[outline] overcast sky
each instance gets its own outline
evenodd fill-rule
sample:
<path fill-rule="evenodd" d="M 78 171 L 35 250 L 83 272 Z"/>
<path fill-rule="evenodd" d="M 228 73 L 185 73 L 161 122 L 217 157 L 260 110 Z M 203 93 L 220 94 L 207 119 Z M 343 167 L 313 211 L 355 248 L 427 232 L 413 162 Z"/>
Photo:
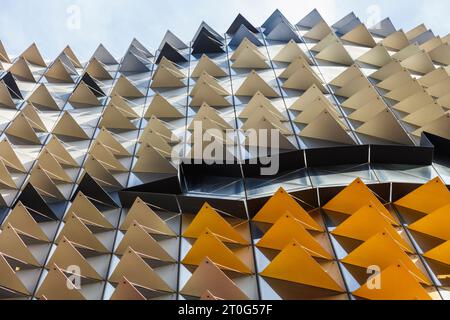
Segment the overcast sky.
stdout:
<path fill-rule="evenodd" d="M 446 0 L 357 0 L 211 0 L 36 0 L 1 0 L 0 17 L 0 38 L 11 55 L 18 55 L 33 42 L 37 43 L 41 51 L 46 59 L 54 59 L 67 44 L 71 45 L 77 55 L 83 60 L 88 60 L 100 41 L 116 56 L 122 56 L 134 36 L 151 50 L 158 46 L 166 30 L 170 29 L 183 40 L 187 41 L 191 40 L 202 19 L 221 33 L 225 32 L 237 14 L 241 13 L 258 27 L 277 7 L 295 24 L 314 8 L 318 9 L 328 23 L 332 24 L 353 10 L 365 22 L 374 23 L 377 18 L 391 17 L 395 27 L 408 30 L 423 22 L 437 34 L 444 36 L 450 32 L 450 21 L 447 16 L 450 11 L 450 1 Z"/>

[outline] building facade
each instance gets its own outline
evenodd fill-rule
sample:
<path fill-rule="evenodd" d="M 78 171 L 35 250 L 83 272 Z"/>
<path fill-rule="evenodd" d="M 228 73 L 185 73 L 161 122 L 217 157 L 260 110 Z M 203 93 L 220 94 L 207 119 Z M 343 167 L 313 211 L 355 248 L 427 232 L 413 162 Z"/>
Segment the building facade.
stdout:
<path fill-rule="evenodd" d="M 351 299 L 450 300 L 450 102 L 450 37 L 437 36 L 423 24 L 409 31 L 397 29 L 388 18 L 373 26 L 366 26 L 352 13 L 330 26 L 315 9 L 294 25 L 277 10 L 259 28 L 239 14 L 225 33 L 216 31 L 203 21 L 191 42 L 184 42 L 168 30 L 156 52 L 151 52 L 135 38 L 122 58 L 113 57 L 101 44 L 88 62 L 81 62 L 69 46 L 53 61 L 45 61 L 34 43 L 18 57 L 10 57 L 0 41 L 0 128 L 2 132 L 0 147 L 0 299 L 79 300 L 223 299 L 227 300 L 314 299 Z"/>

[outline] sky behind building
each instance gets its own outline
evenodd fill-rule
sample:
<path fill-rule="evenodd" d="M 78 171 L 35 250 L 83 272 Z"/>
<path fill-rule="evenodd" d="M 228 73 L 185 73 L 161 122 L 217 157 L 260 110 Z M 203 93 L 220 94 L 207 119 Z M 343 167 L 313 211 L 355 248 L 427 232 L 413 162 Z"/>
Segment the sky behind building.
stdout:
<path fill-rule="evenodd" d="M 423 22 L 437 34 L 444 36 L 450 32 L 450 22 L 447 17 L 450 10 L 450 2 L 446 0 L 401 0 L 397 1 L 385 0 L 317 0 L 313 1 L 295 0 L 229 0 L 225 1 L 199 0 L 190 1 L 182 0 L 166 0 L 162 1 L 140 0 L 2 0 L 2 9 L 0 13 L 0 38 L 11 55 L 18 55 L 32 43 L 36 42 L 46 59 L 54 59 L 67 44 L 71 45 L 77 55 L 83 60 L 89 59 L 100 41 L 117 57 L 125 52 L 131 40 L 135 37 L 153 51 L 157 48 L 166 30 L 169 29 L 186 42 L 191 40 L 200 22 L 204 20 L 219 32 L 224 33 L 237 14 L 241 13 L 255 25 L 261 25 L 277 7 L 295 24 L 314 8 L 318 9 L 328 23 L 332 24 L 353 10 L 366 24 L 377 23 L 376 19 L 390 17 L 396 27 L 408 30 Z"/>

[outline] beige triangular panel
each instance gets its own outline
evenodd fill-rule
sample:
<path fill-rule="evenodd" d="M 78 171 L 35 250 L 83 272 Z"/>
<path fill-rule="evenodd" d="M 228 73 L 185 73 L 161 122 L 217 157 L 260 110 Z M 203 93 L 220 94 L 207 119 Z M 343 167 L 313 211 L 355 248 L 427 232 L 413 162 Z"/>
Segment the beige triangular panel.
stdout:
<path fill-rule="evenodd" d="M 75 120 L 71 114 L 66 110 L 54 128 L 52 132 L 53 134 L 58 135 L 75 138 L 83 140 L 90 140 L 86 133 Z"/>
<path fill-rule="evenodd" d="M 94 78 L 100 80 L 111 80 L 113 79 L 109 72 L 107 72 L 105 65 L 104 65 L 94 57 L 95 58 L 92 58 L 86 70 L 87 73 Z"/>
<path fill-rule="evenodd" d="M 108 170 L 107 166 L 95 158 L 94 156 L 90 155 L 87 159 L 84 165 L 84 168 L 89 175 L 101 185 L 106 187 L 113 188 L 120 188 L 123 186 L 116 179 L 112 173 Z"/>
<path fill-rule="evenodd" d="M 299 123 L 308 124 L 312 122 L 316 118 L 325 110 L 333 113 L 337 116 L 336 112 L 331 103 L 328 99 L 324 99 L 319 97 L 313 101 L 309 104 L 304 107 L 302 112 L 296 117 L 294 121 Z"/>
<path fill-rule="evenodd" d="M 207 130 L 211 128 L 216 128 L 220 130 L 232 129 L 232 126 L 227 123 L 219 114 L 215 109 L 204 103 L 199 110 L 193 120 L 191 124 L 188 128 L 188 130 L 194 130 L 194 125 L 195 121 L 199 121 L 203 123 L 203 130 Z M 208 127 L 208 123 L 212 125 Z"/>
<path fill-rule="evenodd" d="M 402 29 L 393 33 L 384 39 L 383 38 L 382 44 L 388 48 L 393 49 L 397 51 L 401 50 L 408 46 L 409 46 L 410 43 Z"/>
<path fill-rule="evenodd" d="M 305 107 L 309 105 L 318 98 L 325 99 L 326 99 L 322 92 L 317 86 L 313 85 L 307 90 L 294 102 L 290 108 L 291 110 L 302 111 L 303 111 Z"/>
<path fill-rule="evenodd" d="M 178 137 L 174 135 L 172 131 L 168 128 L 166 124 L 157 118 L 153 116 L 150 120 L 139 141 L 140 142 L 144 141 L 145 135 L 146 137 L 147 132 L 152 131 L 158 134 L 166 140 L 167 142 L 172 143 L 176 143 L 180 142 Z"/>
<path fill-rule="evenodd" d="M 247 77 L 235 94 L 238 96 L 248 96 L 252 97 L 259 91 L 267 97 L 272 98 L 278 98 L 279 94 L 270 86 L 253 70 Z"/>
<path fill-rule="evenodd" d="M 248 296 L 244 293 L 241 290 L 215 263 L 208 258 L 205 258 L 189 279 L 180 292 L 181 294 L 196 297 L 200 297 L 207 290 L 219 298 L 227 300 L 249 300 Z"/>
<path fill-rule="evenodd" d="M 0 144 L 0 159 L 4 162 L 6 166 L 12 169 L 16 170 L 20 172 L 25 173 L 27 172 L 19 158 L 17 156 L 11 145 L 7 139 L 4 139 Z"/>
<path fill-rule="evenodd" d="M 128 230 L 132 223 L 136 222 L 141 226 L 145 227 L 146 231 L 152 234 L 157 235 L 163 235 L 172 237 L 176 236 L 176 235 L 167 224 L 167 223 L 158 216 L 144 201 L 139 198 L 137 198 L 128 213 L 126 218 L 120 227 L 120 230 Z"/>
<path fill-rule="evenodd" d="M 101 122 L 100 122 L 99 126 L 109 129 L 132 130 L 136 130 L 136 126 L 125 116 L 123 114 L 115 105 L 111 104 L 104 110 Z"/>
<path fill-rule="evenodd" d="M 407 134 L 403 129 L 390 111 L 386 110 L 387 111 L 381 112 L 372 119 L 365 123 L 357 129 L 357 132 L 372 136 L 389 141 L 401 144 L 410 145 L 413 143 Z"/>
<path fill-rule="evenodd" d="M 450 64 L 450 48 L 448 44 L 441 44 L 441 45 L 435 48 L 429 52 L 429 55 L 433 61 L 434 61 L 447 66 Z"/>
<path fill-rule="evenodd" d="M 12 109 L 16 109 L 16 105 L 11 96 L 10 92 L 7 87 L 4 81 L 0 81 L 0 106 Z"/>
<path fill-rule="evenodd" d="M 233 54 L 230 59 L 231 61 L 235 61 L 244 50 L 249 49 L 253 50 L 255 53 L 259 55 L 260 59 L 265 60 L 263 61 L 267 60 L 267 57 L 259 51 L 258 47 L 254 44 L 247 38 L 245 37 L 241 42 L 240 44 Z"/>
<path fill-rule="evenodd" d="M 86 248 L 79 246 L 75 243 L 71 243 L 67 238 L 63 238 L 60 242 L 47 264 L 48 269 L 51 265 L 56 265 L 63 270 L 69 270 L 69 267 L 76 265 L 80 268 L 81 272 L 80 276 L 100 281 L 102 280 L 102 276 L 93 268 L 82 254 L 78 251 L 77 247 L 80 247 L 81 250 Z"/>
<path fill-rule="evenodd" d="M 380 97 L 377 97 L 377 98 L 369 102 L 349 115 L 348 118 L 354 120 L 362 122 L 366 122 L 371 120 L 373 118 L 379 113 L 384 111 L 388 108 L 387 107 Z"/>
<path fill-rule="evenodd" d="M 378 93 L 374 87 L 370 85 L 362 89 L 350 97 L 342 103 L 342 106 L 348 108 L 357 110 L 358 109 L 364 106 L 371 101 L 380 97 Z"/>
<path fill-rule="evenodd" d="M 62 230 L 58 236 L 56 241 L 57 243 L 61 242 L 63 238 L 67 238 L 70 241 L 78 244 L 88 248 L 99 253 L 108 253 L 109 251 L 97 238 L 81 219 L 74 213 L 70 213 L 64 226 Z"/>
<path fill-rule="evenodd" d="M 115 157 L 113 153 L 100 142 L 94 142 L 91 147 L 89 153 L 97 159 L 104 167 L 110 171 L 117 172 L 128 172 L 128 169 Z"/>
<path fill-rule="evenodd" d="M 12 268 L 8 263 L 4 256 L 0 254 L 0 274 L 2 275 L 0 278 L 0 286 L 26 295 L 30 295 L 30 292 L 28 290 L 17 276 L 15 272 Z"/>
<path fill-rule="evenodd" d="M 417 80 L 412 80 L 409 82 L 405 83 L 396 89 L 392 90 L 384 96 L 392 100 L 401 101 L 408 97 L 417 93 L 423 91 L 423 87 L 419 84 Z"/>
<path fill-rule="evenodd" d="M 50 269 L 44 280 L 41 285 L 36 294 L 39 299 L 50 300 L 84 300 L 86 299 L 78 289 L 73 286 L 71 281 L 58 266 L 54 265 Z"/>
<path fill-rule="evenodd" d="M 10 67 L 9 71 L 14 75 L 20 79 L 31 82 L 36 82 L 36 79 L 35 79 L 33 74 L 30 69 L 29 65 L 27 63 L 24 58 L 19 57 L 19 59 Z"/>
<path fill-rule="evenodd" d="M 0 234 L 0 252 L 5 255 L 12 257 L 26 264 L 36 267 L 40 267 L 40 264 L 28 248 L 24 242 L 19 234 L 24 234 L 24 233 L 18 230 L 14 229 L 11 225 L 7 225 Z M 32 236 L 25 234 L 29 237 Z"/>
<path fill-rule="evenodd" d="M 27 104 L 22 110 L 22 114 L 24 115 L 31 126 L 34 130 L 42 132 L 47 132 L 47 129 L 45 125 L 41 119 L 39 114 L 36 108 L 31 104 Z"/>
<path fill-rule="evenodd" d="M 114 95 L 113 95 L 110 102 L 107 106 L 113 105 L 118 108 L 121 113 L 126 117 L 129 119 L 134 119 L 139 118 L 139 116 L 136 112 L 131 106 L 128 100 L 116 94 Z"/>
<path fill-rule="evenodd" d="M 50 198 L 61 201 L 67 200 L 65 196 L 61 192 L 58 188 L 55 182 L 53 181 L 48 172 L 39 165 L 33 169 L 30 176 L 30 182 L 42 196 Z"/>
<path fill-rule="evenodd" d="M 394 109 L 405 112 L 406 113 L 412 113 L 420 109 L 424 106 L 431 105 L 429 104 L 434 104 L 434 99 L 424 90 L 422 91 L 417 93 L 401 101 L 393 106 Z"/>
<path fill-rule="evenodd" d="M 326 110 L 324 110 L 309 124 L 300 132 L 300 137 L 305 137 L 323 140 L 336 142 L 348 145 L 354 145 L 355 143 L 346 130 L 342 122 L 337 117 L 334 113 Z"/>
<path fill-rule="evenodd" d="M 21 56 L 29 62 L 36 65 L 43 67 L 47 66 L 38 49 L 35 43 L 32 44 L 32 45 L 23 52 Z"/>
<path fill-rule="evenodd" d="M 283 47 L 273 59 L 275 61 L 281 62 L 290 63 L 295 59 L 299 57 L 301 57 L 310 63 L 312 62 L 309 58 L 294 40 L 290 40 L 288 44 Z"/>
<path fill-rule="evenodd" d="M 335 95 L 348 98 L 352 96 L 360 91 L 365 89 L 369 87 L 371 85 L 367 78 L 363 75 L 362 74 L 359 76 L 354 78 L 347 83 L 342 87 L 335 91 Z"/>
<path fill-rule="evenodd" d="M 184 118 L 184 115 L 164 98 L 164 97 L 157 93 L 153 98 L 151 103 L 145 114 L 144 118 L 152 118 L 150 117 L 155 116 L 162 119 L 167 118 L 175 119 Z"/>
<path fill-rule="evenodd" d="M 8 170 L 7 169 L 3 161 L 0 161 L 0 186 L 9 189 L 15 189 L 18 187 L 17 186 Z"/>
<path fill-rule="evenodd" d="M 356 27 L 341 37 L 341 39 L 350 42 L 372 48 L 376 46 L 376 43 L 372 36 L 364 24 L 361 23 Z"/>
<path fill-rule="evenodd" d="M 377 80 L 382 81 L 395 74 L 404 71 L 405 69 L 400 63 L 399 61 L 392 61 L 379 69 L 370 75 L 370 77 Z"/>
<path fill-rule="evenodd" d="M 424 24 L 421 24 L 407 32 L 406 33 L 406 37 L 410 40 L 412 40 L 416 38 L 422 34 L 428 31 L 428 30 Z"/>
<path fill-rule="evenodd" d="M 61 164 L 67 166 L 74 167 L 78 167 L 79 165 L 78 164 L 67 150 L 65 146 L 63 146 L 61 141 L 55 136 L 52 136 L 52 137 L 49 143 L 45 146 L 45 150 L 48 150 L 57 161 Z"/>
<path fill-rule="evenodd" d="M 318 59 L 338 63 L 344 65 L 353 65 L 353 60 L 343 45 L 340 41 L 334 34 L 330 34 L 330 35 L 326 37 L 314 47 L 310 49 L 319 53 L 315 56 Z"/>
<path fill-rule="evenodd" d="M 437 119 L 414 132 L 415 136 L 420 136 L 422 132 L 426 132 L 448 139 L 450 139 L 450 111 L 447 111 L 446 114 Z"/>
<path fill-rule="evenodd" d="M 230 95 L 215 79 L 206 73 L 203 73 L 192 90 L 190 94 L 192 101 L 190 102 L 190 106 L 198 107 L 206 103 L 212 106 L 223 107 L 230 106 L 230 102 L 229 102 L 223 97 Z"/>
<path fill-rule="evenodd" d="M 72 103 L 80 104 L 84 105 L 93 106 L 100 106 L 102 102 L 100 102 L 92 91 L 84 81 L 81 81 L 75 89 L 72 94 L 68 101 Z"/>
<path fill-rule="evenodd" d="M 67 215 L 64 220 L 66 223 L 71 216 L 70 214 L 73 213 L 77 215 L 80 218 L 93 223 L 96 225 L 101 226 L 106 229 L 111 229 L 115 228 L 112 225 L 105 217 L 92 203 L 82 192 L 79 192 L 76 197 L 68 211 L 69 215 Z"/>
<path fill-rule="evenodd" d="M 402 121 L 416 126 L 421 127 L 426 125 L 443 116 L 444 116 L 445 112 L 443 108 L 436 103 L 424 107 L 408 115 L 402 119 Z"/>
<path fill-rule="evenodd" d="M 153 79 L 151 86 L 153 88 L 176 88 L 185 87 L 186 85 L 182 80 L 185 76 L 170 62 L 165 63 L 167 64 L 159 63 L 158 67 L 153 75 L 152 79 Z"/>
<path fill-rule="evenodd" d="M 180 79 L 182 79 L 186 77 L 186 76 L 178 67 L 178 65 L 173 62 L 165 57 L 163 57 L 159 64 L 159 66 L 163 66 L 168 69 L 171 70 L 173 75 Z"/>
<path fill-rule="evenodd" d="M 447 78 L 428 88 L 427 87 L 427 91 L 431 96 L 439 98 L 441 97 L 445 97 L 446 95 L 450 94 L 450 87 L 449 89 L 450 83 L 450 77 Z"/>
<path fill-rule="evenodd" d="M 311 72 L 315 73 L 314 72 L 307 60 L 300 56 L 300 57 L 295 58 L 288 66 L 278 77 L 281 79 L 287 79 L 289 78 L 296 73 L 299 69 L 306 68 Z"/>
<path fill-rule="evenodd" d="M 49 92 L 45 84 L 40 84 L 33 92 L 27 100 L 37 106 L 41 106 L 54 110 L 59 110 L 59 108 L 57 104 L 54 99 Z"/>
<path fill-rule="evenodd" d="M 7 63 L 11 63 L 11 61 L 7 52 L 6 51 L 4 46 L 2 42 L 0 40 L 0 61 L 6 62 Z"/>
<path fill-rule="evenodd" d="M 317 24 L 311 29 L 308 32 L 304 34 L 304 38 L 307 38 L 320 41 L 333 32 L 329 25 L 324 21 L 321 21 L 321 22 Z"/>
<path fill-rule="evenodd" d="M 40 145 L 41 143 L 33 128 L 28 121 L 24 114 L 20 113 L 11 123 L 5 133 L 12 136 L 22 139 L 31 144 Z"/>
<path fill-rule="evenodd" d="M 74 81 L 66 67 L 60 58 L 58 58 L 47 70 L 45 74 L 45 76 L 49 82 L 55 82 L 60 83 L 58 82 L 69 83 L 74 83 Z"/>
<path fill-rule="evenodd" d="M 291 76 L 289 78 L 281 87 L 288 89 L 292 89 L 304 91 L 309 89 L 313 85 L 315 85 L 324 93 L 328 92 L 323 85 L 321 79 L 317 75 L 309 66 L 304 64 Z"/>
<path fill-rule="evenodd" d="M 114 86 L 113 90 L 112 90 L 111 94 L 117 94 L 120 96 L 130 98 L 140 98 L 144 97 L 144 95 L 134 84 L 130 82 L 130 80 L 123 75 L 121 75 L 119 79 Z"/>
<path fill-rule="evenodd" d="M 125 254 L 122 258 L 109 279 L 110 282 L 117 283 L 119 282 L 121 278 L 126 277 L 130 281 L 139 285 L 156 290 L 170 293 L 174 291 L 144 260 L 151 257 L 138 253 L 131 248 L 128 248 Z"/>
<path fill-rule="evenodd" d="M 63 51 L 63 52 L 70 60 L 73 65 L 77 68 L 83 68 L 83 67 L 81 63 L 73 51 L 70 46 L 67 46 Z"/>
<path fill-rule="evenodd" d="M 201 76 L 204 71 L 205 73 L 205 71 L 209 74 L 214 77 L 224 77 L 228 75 L 225 71 L 221 68 L 205 54 L 203 54 L 201 58 L 198 62 L 197 65 L 193 71 L 191 75 L 191 77 L 196 78 Z"/>
<path fill-rule="evenodd" d="M 256 113 L 250 116 L 245 122 L 241 128 L 242 130 L 257 129 L 255 130 L 263 129 L 267 129 L 271 127 L 278 129 L 282 134 L 292 134 L 286 127 L 279 119 L 268 112 L 263 113 Z M 269 127 L 264 123 L 268 121 Z"/>
<path fill-rule="evenodd" d="M 100 129 L 100 134 L 97 136 L 96 141 L 102 143 L 104 147 L 105 147 L 113 154 L 118 157 L 126 157 L 131 156 L 130 152 L 124 148 L 120 142 L 118 142 L 111 132 L 109 132 L 106 128 L 102 127 L 101 131 Z"/>
<path fill-rule="evenodd" d="M 10 213 L 3 223 L 4 227 L 5 226 L 11 225 L 14 229 L 19 230 L 24 233 L 28 234 L 37 239 L 44 242 L 48 242 L 50 241 L 47 235 L 43 231 L 39 225 L 34 219 L 26 207 L 19 201 L 15 207 Z"/>
<path fill-rule="evenodd" d="M 389 91 L 396 89 L 402 85 L 408 83 L 413 79 L 409 71 L 405 69 L 405 70 L 402 71 L 394 74 L 388 77 L 376 85 L 379 88 Z"/>
<path fill-rule="evenodd" d="M 133 222 L 132 224 L 125 234 L 115 251 L 115 254 L 122 255 L 126 254 L 127 249 L 130 247 L 137 252 L 152 257 L 152 259 L 158 260 L 163 262 L 174 263 L 177 261 L 168 254 L 166 250 L 152 237 L 144 227 L 139 225 L 137 222 Z"/>
<path fill-rule="evenodd" d="M 285 116 L 277 109 L 273 105 L 270 100 L 265 97 L 262 93 L 258 91 L 249 102 L 247 105 L 239 115 L 239 118 L 246 119 L 253 115 L 256 112 L 264 112 L 262 113 L 268 112 L 279 119 L 279 120 L 283 121 L 287 120 Z"/>
<path fill-rule="evenodd" d="M 51 179 L 59 182 L 66 183 L 72 183 L 73 179 L 69 176 L 55 157 L 46 148 L 41 154 L 38 160 L 38 164 L 47 174 Z"/>
<path fill-rule="evenodd" d="M 359 67 L 355 64 L 353 64 L 353 65 L 347 68 L 331 81 L 330 84 L 337 87 L 343 87 L 348 84 L 353 80 L 364 75 Z"/>
<path fill-rule="evenodd" d="M 256 50 L 250 47 L 246 47 L 241 51 L 232 64 L 232 68 L 241 69 L 265 69 L 270 68 L 268 64 L 265 57 L 261 56 L 258 50 Z"/>
<path fill-rule="evenodd" d="M 133 171 L 137 173 L 166 173 L 175 174 L 178 172 L 177 168 L 172 165 L 170 161 L 160 154 L 155 148 L 148 144 L 141 146 L 138 160 L 134 166 Z"/>
<path fill-rule="evenodd" d="M 135 285 L 131 283 L 124 277 L 119 282 L 115 290 L 110 299 L 110 300 L 115 301 L 143 301 L 147 300 L 140 292 L 138 289 L 136 289 Z M 146 288 L 147 290 L 151 290 L 152 289 Z"/>
<path fill-rule="evenodd" d="M 365 63 L 376 66 L 381 67 L 385 65 L 391 61 L 391 58 L 386 48 L 381 44 L 379 44 L 367 52 L 360 56 L 357 60 L 362 62 Z"/>
<path fill-rule="evenodd" d="M 448 68 L 439 67 L 439 68 L 430 72 L 425 75 L 424 75 L 418 79 L 418 82 L 425 87 L 430 87 L 448 79 L 450 71 Z"/>

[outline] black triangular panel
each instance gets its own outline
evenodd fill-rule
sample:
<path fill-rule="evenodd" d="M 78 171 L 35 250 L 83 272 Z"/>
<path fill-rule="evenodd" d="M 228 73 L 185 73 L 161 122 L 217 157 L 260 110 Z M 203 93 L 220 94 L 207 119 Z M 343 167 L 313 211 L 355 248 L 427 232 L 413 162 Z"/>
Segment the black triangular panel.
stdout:
<path fill-rule="evenodd" d="M 89 87 L 93 94 L 97 97 L 103 97 L 106 95 L 98 85 L 94 79 L 86 72 L 83 76 L 80 82 L 83 81 L 84 81 L 87 86 Z"/>
<path fill-rule="evenodd" d="M 254 33 L 258 33 L 259 31 L 243 16 L 239 13 L 229 28 L 226 34 L 233 35 L 239 30 L 239 28 L 243 25 L 250 31 Z"/>
<path fill-rule="evenodd" d="M 224 53 L 223 47 L 222 49 L 223 44 L 220 40 L 215 37 L 215 35 L 210 32 L 204 27 L 195 40 L 192 46 L 192 54 L 216 53 Z"/>
<path fill-rule="evenodd" d="M 107 206 L 116 207 L 120 207 L 118 198 L 111 195 L 106 192 L 88 173 L 85 173 L 83 178 L 78 187 L 71 200 L 73 202 L 80 191 L 86 196 L 91 199 L 99 203 Z"/>
<path fill-rule="evenodd" d="M 173 62 L 178 63 L 182 63 L 187 62 L 187 60 L 178 50 L 174 48 L 168 43 L 166 43 L 163 47 L 156 61 L 157 65 L 159 63 L 163 57 L 164 57 Z"/>
<path fill-rule="evenodd" d="M 44 200 L 37 190 L 33 187 L 31 183 L 28 183 L 21 193 L 19 197 L 15 202 L 14 207 L 16 206 L 19 201 L 26 207 L 27 207 L 34 218 L 38 222 L 44 222 L 54 220 L 58 220 L 59 218 L 55 213 Z"/>
<path fill-rule="evenodd" d="M 21 99 L 23 99 L 23 97 L 18 86 L 17 85 L 14 78 L 11 73 L 12 72 L 7 72 L 0 76 L 0 80 L 5 82 L 10 93 L 12 98 Z"/>

